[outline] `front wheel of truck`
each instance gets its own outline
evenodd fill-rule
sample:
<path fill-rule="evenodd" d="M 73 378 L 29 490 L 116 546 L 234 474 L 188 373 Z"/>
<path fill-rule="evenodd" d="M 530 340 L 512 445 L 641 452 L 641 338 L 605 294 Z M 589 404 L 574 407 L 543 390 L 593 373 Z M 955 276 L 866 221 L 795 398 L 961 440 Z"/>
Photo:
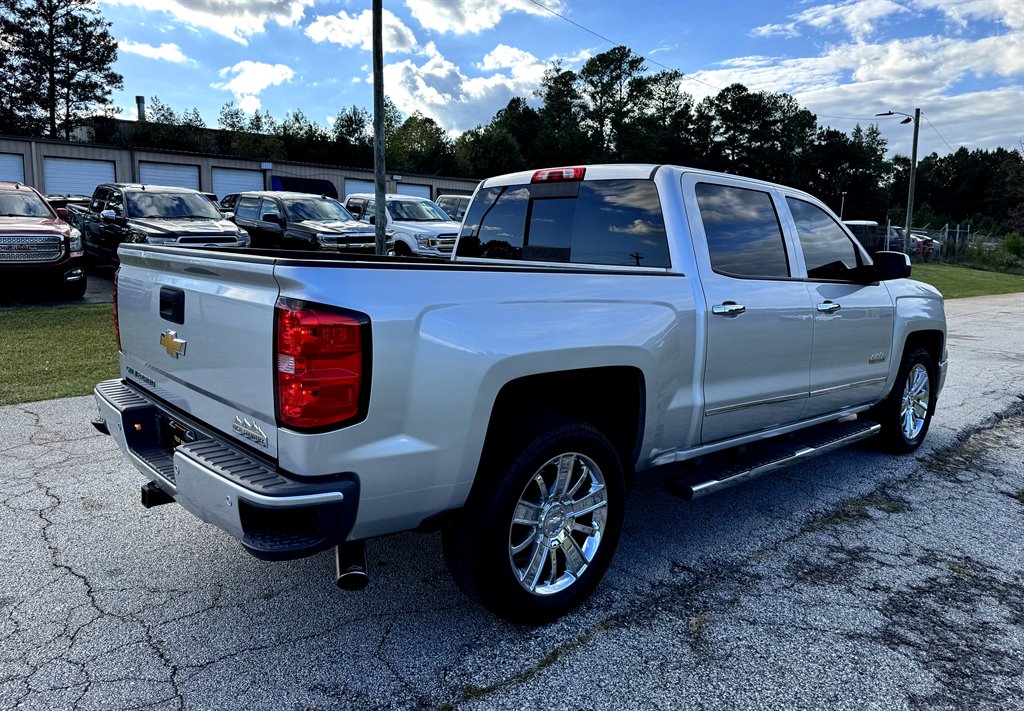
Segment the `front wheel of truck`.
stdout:
<path fill-rule="evenodd" d="M 589 424 L 569 417 L 543 418 L 543 425 L 517 440 L 520 444 L 507 448 L 504 454 L 487 456 L 478 474 L 488 484 L 473 494 L 462 517 L 443 532 L 442 542 L 448 567 L 461 590 L 499 616 L 517 624 L 536 625 L 551 621 L 574 609 L 590 595 L 607 570 L 620 536 L 624 509 L 624 483 L 621 463 L 613 446 L 601 432 Z"/>
<path fill-rule="evenodd" d="M 924 442 L 935 407 L 936 368 L 930 354 L 923 348 L 916 348 L 904 357 L 893 389 L 888 398 L 868 413 L 868 417 L 876 419 L 882 426 L 880 437 L 882 445 L 890 451 L 901 454 L 913 452 Z"/>

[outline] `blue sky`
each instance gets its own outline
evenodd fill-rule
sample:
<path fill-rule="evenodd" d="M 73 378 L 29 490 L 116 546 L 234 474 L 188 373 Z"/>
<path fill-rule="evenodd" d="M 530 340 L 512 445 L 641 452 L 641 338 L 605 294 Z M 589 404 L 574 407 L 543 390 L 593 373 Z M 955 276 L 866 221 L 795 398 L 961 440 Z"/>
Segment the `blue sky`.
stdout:
<path fill-rule="evenodd" d="M 1020 0 L 579 0 L 385 0 L 385 91 L 402 111 L 429 115 L 454 135 L 487 121 L 514 96 L 532 97 L 546 68 L 557 58 L 570 69 L 612 46 L 602 36 L 645 56 L 655 72 L 665 66 L 685 72 L 681 88 L 699 99 L 737 80 L 750 89 L 788 92 L 819 117 L 819 122 L 845 131 L 878 120 L 892 152 L 909 153 L 912 130 L 892 118 L 873 119 L 875 112 L 923 110 L 920 152 L 946 154 L 959 148 L 1024 147 L 1024 2 Z M 134 95 L 156 96 L 179 112 L 196 106 L 209 126 L 215 126 L 220 107 L 231 99 L 247 110 L 266 110 L 279 119 L 296 108 L 326 126 L 341 107 L 371 107 L 370 0 L 99 0 L 120 48 L 117 70 L 125 77 L 124 89 L 113 96 L 126 118 L 134 118 Z"/>

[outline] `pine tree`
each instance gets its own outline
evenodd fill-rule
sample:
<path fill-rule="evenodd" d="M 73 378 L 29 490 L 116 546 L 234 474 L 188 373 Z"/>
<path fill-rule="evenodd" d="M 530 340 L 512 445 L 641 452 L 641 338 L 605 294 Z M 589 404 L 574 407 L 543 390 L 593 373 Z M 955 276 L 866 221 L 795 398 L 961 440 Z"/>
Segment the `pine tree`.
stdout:
<path fill-rule="evenodd" d="M 73 129 L 85 115 L 110 106 L 110 92 L 123 86 L 123 78 L 111 68 L 117 57 L 117 45 L 109 31 L 110 23 L 99 14 L 95 0 L 0 0 L 0 52 L 3 56 L 3 90 L 16 87 L 11 95 L 4 91 L 4 105 L 0 109 L 0 119 L 17 132 L 37 135 L 45 130 L 48 136 L 68 139 Z"/>

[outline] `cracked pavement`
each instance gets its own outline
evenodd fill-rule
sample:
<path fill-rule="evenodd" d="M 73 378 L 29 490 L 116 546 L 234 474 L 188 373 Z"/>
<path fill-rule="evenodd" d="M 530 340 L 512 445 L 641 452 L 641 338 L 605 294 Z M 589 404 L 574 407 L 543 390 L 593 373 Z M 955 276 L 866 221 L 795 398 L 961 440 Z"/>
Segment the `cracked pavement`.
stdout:
<path fill-rule="evenodd" d="M 948 302 L 950 370 L 926 444 L 912 457 L 892 457 L 864 443 L 688 504 L 662 492 L 660 475 L 638 475 L 628 498 L 626 527 L 612 568 L 590 601 L 576 612 L 548 626 L 524 630 L 496 620 L 461 596 L 444 568 L 438 534 L 405 534 L 369 542 L 370 587 L 356 594 L 335 589 L 331 554 L 278 564 L 255 560 L 225 534 L 172 505 L 146 510 L 137 502 L 142 476 L 89 422 L 96 412 L 90 396 L 0 408 L 0 708 L 113 709 L 463 708 L 467 709 L 832 708 L 1024 709 L 1024 295 L 1017 294 Z"/>

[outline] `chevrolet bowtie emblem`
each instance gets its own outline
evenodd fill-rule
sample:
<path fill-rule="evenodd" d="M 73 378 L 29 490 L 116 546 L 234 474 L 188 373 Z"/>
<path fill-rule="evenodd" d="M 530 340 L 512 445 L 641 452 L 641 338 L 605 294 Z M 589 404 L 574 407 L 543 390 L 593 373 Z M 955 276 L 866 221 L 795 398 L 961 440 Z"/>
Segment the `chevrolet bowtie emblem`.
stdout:
<path fill-rule="evenodd" d="M 183 339 L 179 339 L 176 332 L 171 330 L 165 330 L 160 337 L 160 343 L 166 350 L 168 355 L 174 358 L 178 358 L 185 355 L 187 342 Z"/>

